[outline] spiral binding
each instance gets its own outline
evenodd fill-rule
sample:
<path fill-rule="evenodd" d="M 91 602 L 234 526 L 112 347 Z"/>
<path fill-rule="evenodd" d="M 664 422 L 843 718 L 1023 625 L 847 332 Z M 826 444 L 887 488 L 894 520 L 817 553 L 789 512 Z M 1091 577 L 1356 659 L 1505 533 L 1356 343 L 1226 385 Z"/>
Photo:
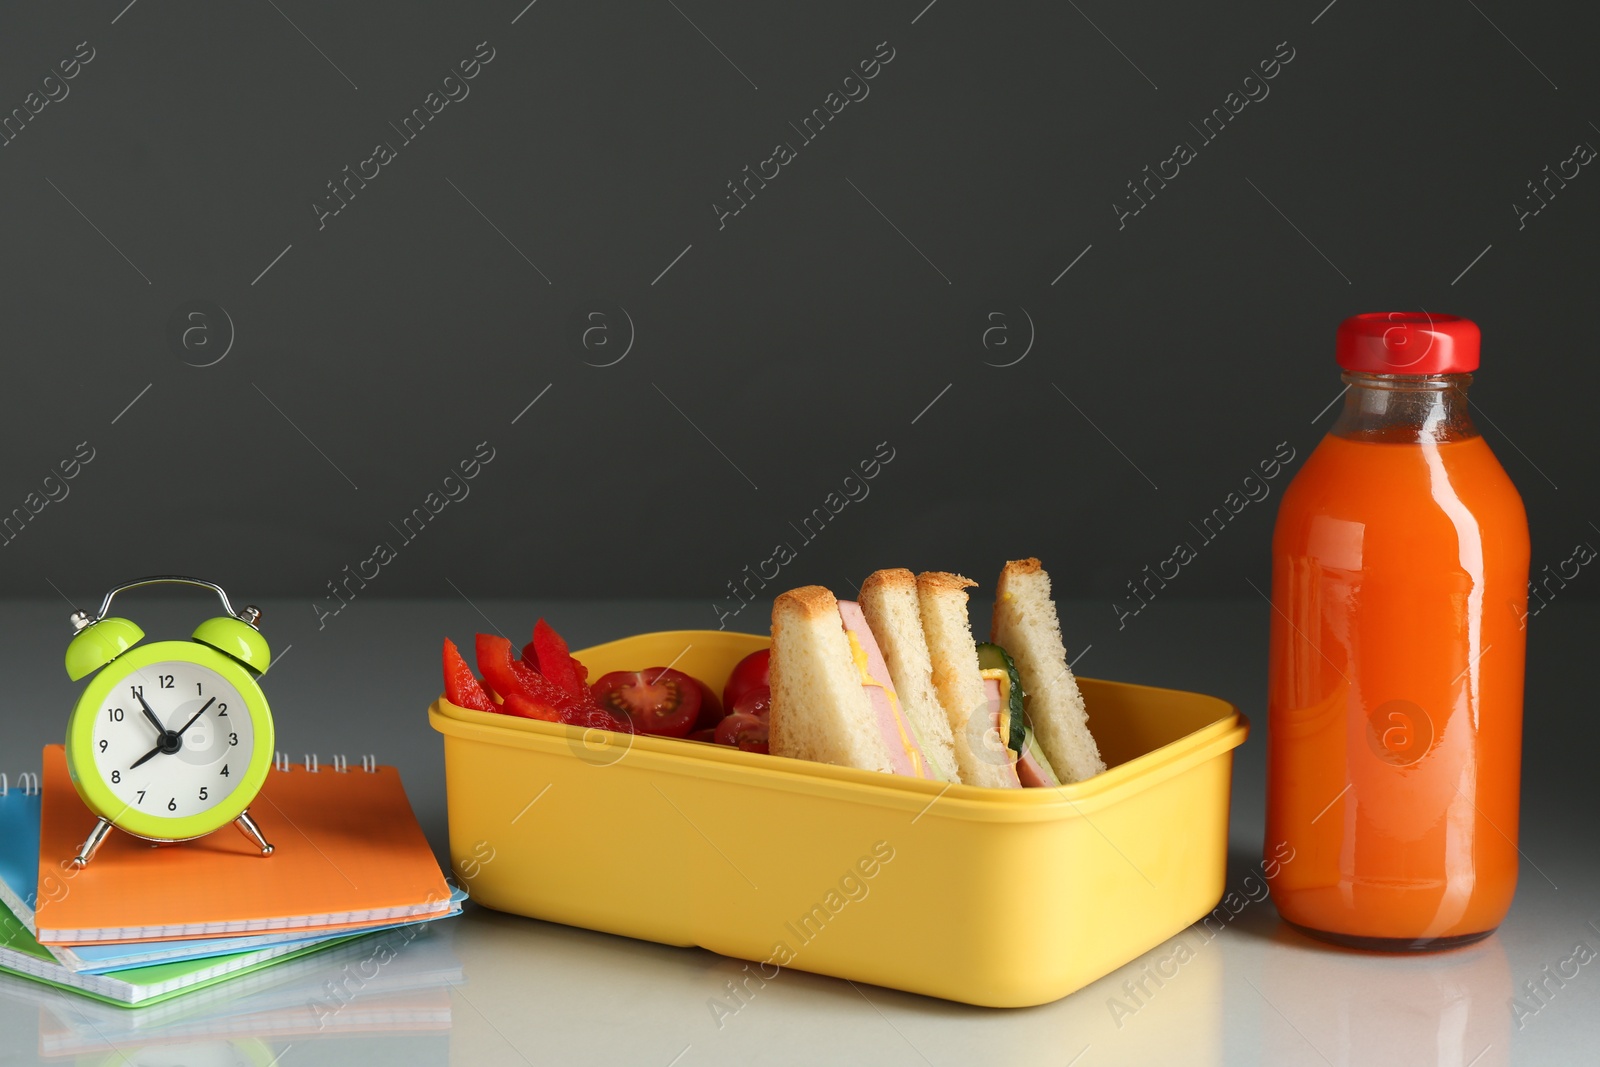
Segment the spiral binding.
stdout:
<path fill-rule="evenodd" d="M 288 772 L 296 761 L 291 760 L 288 754 L 280 751 L 274 754 L 274 770 Z M 323 769 L 317 754 L 305 754 L 302 761 L 305 770 L 311 773 L 318 773 Z M 332 756 L 328 764 L 335 772 L 346 773 L 349 769 L 347 757 L 341 754 Z M 375 755 L 368 754 L 361 757 L 361 769 L 367 773 L 376 773 L 378 766 Z M 0 795 L 3 795 L 3 788 L 0 788 Z"/>
<path fill-rule="evenodd" d="M 23 795 L 38 795 L 40 791 L 39 777 L 36 773 L 25 772 L 18 775 L 18 787 Z M 6 773 L 0 772 L 0 796 L 5 796 L 9 794 L 10 784 Z M 362 764 L 365 766 L 365 759 Z"/>

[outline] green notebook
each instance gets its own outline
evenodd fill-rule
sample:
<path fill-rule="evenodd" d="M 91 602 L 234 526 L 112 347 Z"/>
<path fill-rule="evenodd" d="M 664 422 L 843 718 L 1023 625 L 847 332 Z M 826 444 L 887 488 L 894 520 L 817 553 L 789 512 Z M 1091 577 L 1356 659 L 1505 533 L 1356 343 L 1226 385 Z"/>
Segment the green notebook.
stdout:
<path fill-rule="evenodd" d="M 360 936 L 327 939 L 311 943 L 297 942 L 207 958 L 155 964 L 99 974 L 76 973 L 60 965 L 4 904 L 0 904 L 0 973 L 8 973 L 61 988 L 68 989 L 114 1005 L 129 1006 L 150 1004 L 285 960 L 304 955 Z"/>

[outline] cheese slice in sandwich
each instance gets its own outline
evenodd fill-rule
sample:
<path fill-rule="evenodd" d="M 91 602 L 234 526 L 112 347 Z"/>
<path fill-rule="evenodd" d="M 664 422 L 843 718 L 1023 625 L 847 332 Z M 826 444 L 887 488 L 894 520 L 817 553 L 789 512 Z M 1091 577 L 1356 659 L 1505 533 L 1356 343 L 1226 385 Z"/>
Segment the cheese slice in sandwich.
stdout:
<path fill-rule="evenodd" d="M 1021 785 L 1014 765 L 1015 755 L 1005 744 L 998 728 L 1003 707 L 992 703 L 979 667 L 976 644 L 970 628 L 967 588 L 977 585 L 968 578 L 944 572 L 925 572 L 915 577 L 919 610 L 931 663 L 932 681 L 949 726 L 960 780 L 966 784 L 999 788 L 1016 788 Z"/>
<path fill-rule="evenodd" d="M 772 622 L 770 745 L 773 754 L 922 778 L 939 778 L 936 768 L 925 759 L 916 735 L 907 723 L 877 641 L 858 604 L 839 600 L 821 586 L 808 586 L 782 593 L 774 603 Z"/>
<path fill-rule="evenodd" d="M 1027 718 L 1042 752 L 1063 783 L 1082 781 L 1106 770 L 1087 722 L 1087 709 L 1068 663 L 1056 607 L 1051 597 L 1050 578 L 1036 558 L 1007 562 L 998 581 L 990 638 L 1012 655 L 1022 681 Z"/>

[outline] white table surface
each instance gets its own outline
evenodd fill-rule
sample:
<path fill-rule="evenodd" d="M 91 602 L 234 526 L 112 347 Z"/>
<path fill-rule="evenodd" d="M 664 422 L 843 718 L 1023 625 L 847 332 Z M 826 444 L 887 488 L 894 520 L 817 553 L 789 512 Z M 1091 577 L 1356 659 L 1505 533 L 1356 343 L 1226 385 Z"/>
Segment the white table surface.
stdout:
<path fill-rule="evenodd" d="M 982 1009 L 786 970 L 732 1016 L 711 1011 L 743 962 L 468 907 L 463 917 L 436 924 L 368 978 L 360 942 L 147 1009 L 115 1009 L 13 978 L 0 978 L 0 1063 L 259 1064 L 633 1063 L 647 1066 L 800 1063 L 1101 1065 L 1126 1063 L 1471 1065 L 1600 1063 L 1600 955 L 1587 964 L 1566 963 L 1581 946 L 1600 954 L 1600 873 L 1593 788 L 1597 729 L 1581 669 L 1600 627 L 1600 612 L 1576 605 L 1536 631 L 1531 646 L 1520 886 L 1510 918 L 1490 940 L 1453 952 L 1401 957 L 1343 951 L 1307 940 L 1281 924 L 1269 900 L 1252 901 L 1217 935 L 1196 928 L 1057 1003 L 1027 1010 Z M 446 843 L 441 748 L 422 712 L 437 690 L 438 637 L 469 638 L 487 616 L 520 629 L 542 612 L 579 645 L 648 629 L 706 626 L 706 607 L 687 604 L 521 604 L 457 601 L 367 603 L 319 631 L 304 604 L 269 605 L 265 626 L 282 657 L 266 681 L 279 724 L 280 749 L 353 754 L 371 751 L 400 768 L 418 815 L 440 855 Z M 1137 634 L 1097 635 L 1079 673 L 1201 690 L 1233 699 L 1253 720 L 1252 738 L 1237 751 L 1228 886 L 1243 892 L 1261 847 L 1265 606 L 1259 603 L 1174 604 L 1140 621 Z M 60 671 L 65 604 L 0 604 L 0 625 L 12 640 L 0 660 L 22 699 L 0 717 L 0 770 L 34 769 L 42 743 L 59 740 L 74 691 Z M 1072 604 L 1066 620 L 1096 619 L 1105 606 Z M 188 622 L 193 606 L 171 607 L 173 630 Z M 1000 935 L 1027 937 L 1025 919 Z"/>

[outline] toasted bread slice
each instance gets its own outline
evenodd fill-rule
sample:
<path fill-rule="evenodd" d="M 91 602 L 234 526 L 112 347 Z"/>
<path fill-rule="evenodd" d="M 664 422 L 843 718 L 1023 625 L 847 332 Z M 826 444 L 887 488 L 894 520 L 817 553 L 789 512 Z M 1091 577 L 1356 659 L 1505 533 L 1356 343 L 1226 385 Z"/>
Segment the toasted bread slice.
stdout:
<path fill-rule="evenodd" d="M 861 586 L 859 604 L 883 654 L 902 712 L 922 751 L 923 758 L 941 781 L 960 781 L 949 721 L 934 689 L 930 656 L 921 619 L 915 576 L 907 569 L 891 569 L 872 572 Z"/>
<path fill-rule="evenodd" d="M 1007 650 L 1016 664 L 1025 693 L 1024 706 L 1035 735 L 1051 766 L 1064 783 L 1082 781 L 1106 770 L 1087 722 L 1087 712 L 1080 690 L 1069 667 L 1048 574 L 1036 558 L 1008 562 L 999 576 L 990 639 Z"/>
<path fill-rule="evenodd" d="M 1008 752 L 988 714 L 988 703 L 978 665 L 976 646 L 969 621 L 967 588 L 977 585 L 968 578 L 943 572 L 923 572 L 916 579 L 920 615 L 930 657 L 933 686 L 948 721 L 957 765 L 962 783 L 997 788 L 1019 787 Z"/>
<path fill-rule="evenodd" d="M 772 615 L 770 750 L 773 754 L 889 773 L 894 768 L 860 678 L 841 621 L 836 597 L 824 587 L 808 585 L 777 596 Z"/>

